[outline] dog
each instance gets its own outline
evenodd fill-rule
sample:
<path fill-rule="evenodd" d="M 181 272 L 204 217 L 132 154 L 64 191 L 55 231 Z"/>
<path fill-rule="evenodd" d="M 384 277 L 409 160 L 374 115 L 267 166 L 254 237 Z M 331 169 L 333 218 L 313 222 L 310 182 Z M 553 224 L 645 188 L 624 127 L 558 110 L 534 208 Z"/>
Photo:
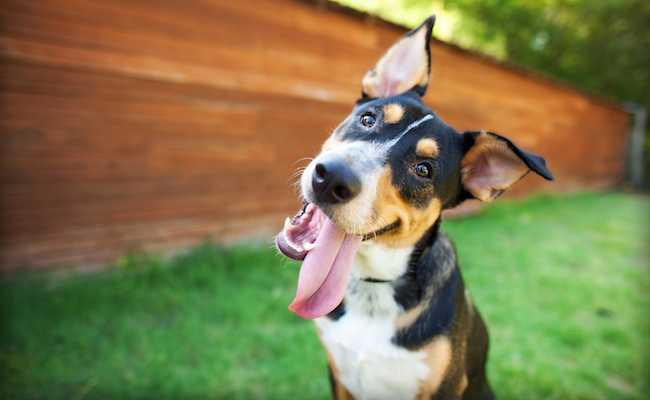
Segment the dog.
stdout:
<path fill-rule="evenodd" d="M 314 319 L 321 340 L 327 352 L 332 390 L 335 399 L 494 399 L 485 371 L 488 347 L 487 330 L 463 283 L 453 244 L 441 229 L 441 213 L 471 198 L 490 202 L 532 170 L 547 180 L 553 179 L 543 158 L 520 149 L 504 137 L 485 131 L 458 132 L 441 120 L 422 100 L 430 80 L 430 39 L 435 20 L 434 15 L 396 42 L 362 79 L 362 96 L 351 113 L 334 131 L 299 179 L 304 205 L 295 217 L 286 219 L 284 228 L 276 239 L 278 249 L 289 258 L 303 261 L 299 274 L 296 297 L 289 308 L 305 319 Z"/>

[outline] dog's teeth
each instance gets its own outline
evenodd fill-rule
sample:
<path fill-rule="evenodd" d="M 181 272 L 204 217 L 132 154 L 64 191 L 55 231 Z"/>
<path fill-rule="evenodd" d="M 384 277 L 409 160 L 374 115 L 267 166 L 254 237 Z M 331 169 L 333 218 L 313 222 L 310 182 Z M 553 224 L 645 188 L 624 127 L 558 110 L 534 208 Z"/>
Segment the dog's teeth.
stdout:
<path fill-rule="evenodd" d="M 306 243 L 304 246 L 304 250 L 307 251 L 311 251 L 315 247 L 314 243 Z"/>
<path fill-rule="evenodd" d="M 290 247 L 295 250 L 295 251 L 300 253 L 301 252 L 303 251 L 302 248 L 294 243 L 289 243 Z"/>
<path fill-rule="evenodd" d="M 288 217 L 287 217 L 284 224 L 284 229 L 286 230 L 290 229 L 293 225 L 292 226 L 291 219 Z"/>
<path fill-rule="evenodd" d="M 300 253 L 306 250 L 302 248 L 302 247 L 295 243 L 290 239 L 288 233 L 287 235 L 286 230 L 285 229 L 282 233 L 285 242 L 288 246 L 294 250 L 299 253 Z"/>
<path fill-rule="evenodd" d="M 306 213 L 310 213 L 314 211 L 314 209 L 316 206 L 312 203 L 308 204 L 308 205 L 305 210 Z"/>

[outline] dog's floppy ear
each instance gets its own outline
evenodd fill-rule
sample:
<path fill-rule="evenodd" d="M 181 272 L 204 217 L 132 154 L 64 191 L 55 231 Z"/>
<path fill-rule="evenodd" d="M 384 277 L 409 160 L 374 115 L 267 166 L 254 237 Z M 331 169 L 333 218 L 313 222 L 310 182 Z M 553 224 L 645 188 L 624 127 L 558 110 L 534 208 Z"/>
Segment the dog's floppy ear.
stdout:
<path fill-rule="evenodd" d="M 466 132 L 462 133 L 465 146 L 465 154 L 461 162 L 461 177 L 463 186 L 474 198 L 488 202 L 493 200 L 509 187 L 521 179 L 531 170 L 548 180 L 553 180 L 553 177 L 546 167 L 545 160 L 540 156 L 521 150 L 508 139 L 490 132 L 480 131 L 478 132 Z"/>
<path fill-rule="evenodd" d="M 430 41 L 432 30 L 435 20 L 435 15 L 432 15 L 417 28 L 411 31 L 398 40 L 384 55 L 375 66 L 365 76 L 362 81 L 362 92 L 364 98 L 383 98 L 401 94 L 413 89 L 422 97 L 426 91 L 430 77 Z"/>

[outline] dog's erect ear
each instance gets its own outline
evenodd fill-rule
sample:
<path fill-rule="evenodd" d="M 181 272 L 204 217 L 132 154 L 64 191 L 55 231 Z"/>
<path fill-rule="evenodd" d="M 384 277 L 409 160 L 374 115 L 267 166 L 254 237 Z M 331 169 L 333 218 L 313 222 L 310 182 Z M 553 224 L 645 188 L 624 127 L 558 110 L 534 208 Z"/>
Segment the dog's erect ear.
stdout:
<path fill-rule="evenodd" d="M 478 132 L 463 132 L 463 138 L 465 145 L 465 154 L 461 162 L 461 177 L 464 188 L 475 198 L 488 202 L 493 200 L 509 187 L 521 179 L 531 170 L 548 180 L 553 180 L 553 177 L 546 167 L 545 160 L 540 156 L 520 150 L 509 140 L 501 136 L 489 132 L 482 131 Z"/>
<path fill-rule="evenodd" d="M 363 98 L 383 98 L 401 94 L 413 89 L 422 97 L 426 91 L 430 77 L 430 41 L 432 30 L 436 17 L 432 14 L 422 25 L 403 36 L 388 50 L 375 66 L 364 77 L 362 83 Z"/>

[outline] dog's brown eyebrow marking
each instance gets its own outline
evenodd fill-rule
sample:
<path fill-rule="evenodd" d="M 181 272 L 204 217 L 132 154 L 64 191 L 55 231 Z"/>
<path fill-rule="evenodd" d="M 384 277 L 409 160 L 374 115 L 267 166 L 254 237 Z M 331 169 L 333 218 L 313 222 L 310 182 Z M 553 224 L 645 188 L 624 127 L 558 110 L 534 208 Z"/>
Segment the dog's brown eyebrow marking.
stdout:
<path fill-rule="evenodd" d="M 381 109 L 384 115 L 384 122 L 389 124 L 393 124 L 399 122 L 402 118 L 404 114 L 404 108 L 400 105 L 395 103 L 391 103 L 386 105 Z"/>
<path fill-rule="evenodd" d="M 418 155 L 429 158 L 434 158 L 438 155 L 439 151 L 438 144 L 434 139 L 426 138 L 419 141 L 416 148 L 416 151 Z"/>

